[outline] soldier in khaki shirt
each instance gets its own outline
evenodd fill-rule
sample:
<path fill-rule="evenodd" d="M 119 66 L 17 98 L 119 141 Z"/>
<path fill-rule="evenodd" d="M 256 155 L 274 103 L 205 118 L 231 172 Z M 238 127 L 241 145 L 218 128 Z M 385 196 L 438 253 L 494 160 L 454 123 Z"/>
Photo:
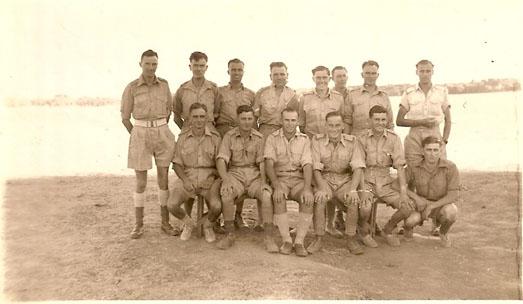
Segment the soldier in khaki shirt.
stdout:
<path fill-rule="evenodd" d="M 362 87 L 357 89 L 351 90 L 346 100 L 348 114 L 349 116 L 349 128 L 346 133 L 358 136 L 371 129 L 371 123 L 368 115 L 371 108 L 375 105 L 380 105 L 386 109 L 388 119 L 387 128 L 392 130 L 394 128 L 393 119 L 393 115 L 390 102 L 387 93 L 379 89 L 376 84 L 376 81 L 379 76 L 378 70 L 380 65 L 375 61 L 370 60 L 362 63 L 362 78 L 364 79 L 364 83 Z"/>
<path fill-rule="evenodd" d="M 345 232 L 348 236 L 348 247 L 352 254 L 362 254 L 363 250 L 356 237 L 356 232 L 358 217 L 358 207 L 360 200 L 356 189 L 361 179 L 362 170 L 365 166 L 365 161 L 360 144 L 355 136 L 342 133 L 343 128 L 342 115 L 338 112 L 329 112 L 326 117 L 326 133 L 315 135 L 312 141 L 312 151 L 315 185 L 315 196 L 314 223 L 316 238 L 307 249 L 311 254 L 321 249 L 322 238 L 325 232 L 325 204 L 329 201 L 335 201 L 344 205 L 347 210 L 347 219 Z"/>
<path fill-rule="evenodd" d="M 225 222 L 225 229 L 228 235 L 221 239 L 217 244 L 220 249 L 226 249 L 232 246 L 234 242 L 234 200 L 246 194 L 251 198 L 255 198 L 260 201 L 263 209 L 265 224 L 265 244 L 269 252 L 278 252 L 278 247 L 272 238 L 273 230 L 272 220 L 273 210 L 270 196 L 272 192 L 265 179 L 263 155 L 263 135 L 252 128 L 255 118 L 252 107 L 247 105 L 242 105 L 238 107 L 237 112 L 239 126 L 231 130 L 224 135 L 217 158 L 217 169 L 222 179 L 221 193 L 223 214 Z M 262 209 L 257 211 L 261 213 Z"/>
<path fill-rule="evenodd" d="M 455 203 L 459 197 L 459 173 L 455 164 L 441 157 L 442 140 L 433 136 L 429 136 L 422 141 L 423 151 L 423 162 L 414 165 L 408 166 L 406 172 L 406 179 L 408 186 L 408 195 L 416 202 L 416 212 L 412 213 L 405 222 L 405 236 L 406 240 L 412 239 L 413 226 L 420 225 L 429 217 L 431 218 L 439 225 L 441 225 L 440 232 L 441 243 L 443 247 L 451 247 L 451 242 L 447 234 L 457 217 L 458 209 Z"/>
<path fill-rule="evenodd" d="M 179 178 L 174 184 L 169 200 L 168 205 L 169 210 L 174 216 L 183 221 L 184 228 L 180 237 L 181 240 L 188 240 L 196 223 L 180 206 L 186 201 L 198 195 L 204 196 L 208 209 L 208 214 L 203 223 L 205 240 L 208 242 L 214 242 L 215 238 L 211 223 L 217 219 L 221 212 L 221 203 L 219 194 L 221 181 L 215 177 L 217 177 L 215 158 L 217 155 L 221 139 L 218 132 L 211 130 L 207 125 L 207 107 L 203 104 L 195 103 L 190 106 L 189 112 L 192 123 L 190 127 L 186 128 L 180 135 L 172 161 L 174 170 Z"/>
<path fill-rule="evenodd" d="M 388 244 L 392 246 L 400 246 L 399 238 L 392 233 L 398 223 L 408 217 L 414 208 L 413 202 L 408 198 L 404 171 L 405 161 L 400 137 L 391 130 L 386 128 L 388 121 L 387 110 L 379 105 L 371 107 L 369 114 L 372 124 L 372 130 L 369 130 L 359 137 L 363 149 L 365 153 L 366 168 L 364 174 L 364 184 L 362 188 L 364 192 L 363 198 L 364 204 L 363 212 L 359 212 L 365 219 L 361 221 L 360 231 L 364 244 L 370 247 L 377 247 L 377 244 L 368 233 L 370 232 L 367 221 L 372 207 L 366 202 L 370 202 L 372 195 L 397 210 L 392 216 L 385 226 L 383 231 Z M 394 167 L 397 171 L 400 188 L 400 192 L 392 188 L 392 184 L 393 180 L 390 174 L 390 167 Z"/>
<path fill-rule="evenodd" d="M 270 134 L 282 127 L 281 112 L 288 107 L 298 109 L 298 98 L 294 90 L 286 86 L 288 77 L 287 66 L 282 62 L 272 62 L 270 65 L 270 76 L 272 84 L 259 90 L 256 94 L 253 108 L 258 119 L 259 128 L 259 132 L 263 134 L 265 138 Z"/>
<path fill-rule="evenodd" d="M 173 117 L 175 122 L 181 130 L 188 127 L 187 123 L 190 123 L 189 118 L 189 110 L 191 105 L 196 102 L 205 104 L 208 110 L 208 127 L 214 130 L 215 119 L 218 115 L 216 104 L 219 98 L 219 92 L 216 84 L 205 79 L 205 73 L 208 67 L 207 65 L 208 59 L 207 54 L 200 52 L 193 52 L 189 57 L 190 62 L 189 67 L 193 75 L 192 79 L 182 84 L 175 94 L 174 99 Z"/>
<path fill-rule="evenodd" d="M 314 197 L 311 189 L 312 173 L 312 160 L 309 139 L 306 135 L 297 131 L 298 119 L 298 112 L 292 108 L 285 108 L 281 114 L 283 127 L 269 135 L 266 140 L 264 154 L 266 172 L 273 190 L 272 196 L 274 209 L 274 222 L 278 227 L 284 243 L 280 248 L 280 253 L 288 255 L 292 252 L 293 246 L 297 256 L 307 256 L 308 254 L 304 246 L 304 239 L 312 220 Z M 299 203 L 299 217 L 297 227 L 297 234 L 293 245 L 290 235 L 286 204 L 287 199 L 294 200 Z"/>
<path fill-rule="evenodd" d="M 341 66 L 337 66 L 332 69 L 332 79 L 334 83 L 333 91 L 334 90 L 340 93 L 343 97 L 345 101 L 349 93 L 349 91 L 347 87 L 348 76 L 347 75 L 347 70 L 345 67 Z"/>
<path fill-rule="evenodd" d="M 169 129 L 167 124 L 172 110 L 171 94 L 166 80 L 156 77 L 155 73 L 158 63 L 158 56 L 156 52 L 149 50 L 143 53 L 139 64 L 142 69 L 142 73 L 140 77 L 127 85 L 123 94 L 121 104 L 121 114 L 122 122 L 130 134 L 128 158 L 128 167 L 135 170 L 136 178 L 136 190 L 134 194 L 134 200 L 136 223 L 131 233 L 131 238 L 139 238 L 143 233 L 143 215 L 145 198 L 145 190 L 147 182 L 147 170 L 152 169 L 151 157 L 155 158 L 157 169 L 159 192 L 159 203 L 161 207 L 161 215 L 162 221 L 161 230 L 170 235 L 178 235 L 179 231 L 175 230 L 169 223 L 169 214 L 166 207 L 169 195 L 168 186 L 168 169 L 175 146 L 175 137 Z M 134 119 L 134 125 L 130 122 L 131 114 Z"/>

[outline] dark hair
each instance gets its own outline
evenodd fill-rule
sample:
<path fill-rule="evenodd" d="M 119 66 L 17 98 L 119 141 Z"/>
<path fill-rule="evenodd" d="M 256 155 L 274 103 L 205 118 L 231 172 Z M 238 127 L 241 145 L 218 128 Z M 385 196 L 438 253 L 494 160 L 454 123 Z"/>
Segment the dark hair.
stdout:
<path fill-rule="evenodd" d="M 327 73 L 330 77 L 330 72 L 328 68 L 324 66 L 319 66 L 315 67 L 312 71 L 313 77 L 315 73 L 321 71 L 327 71 Z"/>
<path fill-rule="evenodd" d="M 379 64 L 375 61 L 373 60 L 369 60 L 364 62 L 363 62 L 362 66 L 362 70 L 365 66 L 369 65 L 372 66 L 377 66 L 375 67 L 379 68 Z"/>
<path fill-rule="evenodd" d="M 196 102 L 192 104 L 191 105 L 189 109 L 189 113 L 191 113 L 193 110 L 198 109 L 202 109 L 206 112 L 208 111 L 206 105 L 201 103 Z"/>
<path fill-rule="evenodd" d="M 343 71 L 348 72 L 346 68 L 342 66 L 336 66 L 332 69 L 332 73 L 330 74 L 334 75 L 334 72 L 337 70 L 345 70 Z"/>
<path fill-rule="evenodd" d="M 281 113 L 281 114 L 283 117 L 283 113 L 288 112 L 294 112 L 298 114 L 298 110 L 296 108 L 290 107 L 286 107 Z"/>
<path fill-rule="evenodd" d="M 229 67 L 231 63 L 242 63 L 240 64 L 245 65 L 244 62 L 237 58 L 236 58 L 229 60 L 228 65 L 228 67 Z"/>
<path fill-rule="evenodd" d="M 150 49 L 142 53 L 141 58 L 142 61 L 144 57 L 157 57 L 158 59 L 158 54 L 154 51 Z"/>
<path fill-rule="evenodd" d="M 431 144 L 437 143 L 438 144 L 441 146 L 442 144 L 442 140 L 438 138 L 433 136 L 430 136 L 422 140 L 422 147 L 424 148 L 426 145 Z"/>
<path fill-rule="evenodd" d="M 275 67 L 284 67 L 287 71 L 287 65 L 286 67 L 285 63 L 281 62 L 272 62 L 270 65 L 270 70 L 273 71 L 271 70 Z"/>
<path fill-rule="evenodd" d="M 206 54 L 202 52 L 196 51 L 192 53 L 191 54 L 189 58 L 190 61 L 197 61 L 201 59 L 205 59 L 205 61 L 208 61 L 208 58 Z"/>
<path fill-rule="evenodd" d="M 338 111 L 332 111 L 328 113 L 327 114 L 325 118 L 325 120 L 328 120 L 328 118 L 333 117 L 342 117 L 342 114 Z"/>
<path fill-rule="evenodd" d="M 252 112 L 254 115 L 254 111 L 253 108 L 249 105 L 242 105 L 238 106 L 236 111 L 237 115 L 240 115 L 241 113 L 248 112 Z"/>
<path fill-rule="evenodd" d="M 383 106 L 379 105 L 374 105 L 369 111 L 369 117 L 372 118 L 373 114 L 378 113 L 387 113 L 387 111 Z"/>
<path fill-rule="evenodd" d="M 418 68 L 419 64 L 420 65 L 430 64 L 433 68 L 434 66 L 434 65 L 431 61 L 424 59 L 422 60 L 421 60 L 416 64 L 416 68 Z"/>

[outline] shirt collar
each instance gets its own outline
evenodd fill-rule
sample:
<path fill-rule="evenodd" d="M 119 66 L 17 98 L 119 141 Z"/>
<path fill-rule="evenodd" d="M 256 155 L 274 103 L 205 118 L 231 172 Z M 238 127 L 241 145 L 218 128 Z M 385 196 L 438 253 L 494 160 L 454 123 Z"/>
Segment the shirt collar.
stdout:
<path fill-rule="evenodd" d="M 138 84 L 137 85 L 139 86 L 145 84 L 146 84 L 145 78 L 144 78 L 143 74 L 141 74 L 138 80 Z M 157 76 L 155 75 L 153 82 L 153 84 L 158 83 L 159 83 Z"/>
<path fill-rule="evenodd" d="M 327 98 L 330 99 L 331 99 L 332 95 L 332 92 L 330 88 L 327 88 Z M 317 92 L 316 88 L 314 88 L 313 91 L 313 93 L 317 96 L 321 98 Z"/>
<path fill-rule="evenodd" d="M 204 135 L 207 136 L 212 136 L 210 129 L 206 126 L 205 125 Z M 190 137 L 194 136 L 193 131 L 192 133 L 192 129 L 190 133 L 189 131 L 188 137 Z M 192 128 L 192 127 L 193 126 L 189 127 Z"/>
<path fill-rule="evenodd" d="M 228 88 L 228 89 L 232 90 L 232 85 L 230 81 L 227 86 Z M 244 86 L 243 83 L 240 83 L 240 90 L 244 90 Z"/>

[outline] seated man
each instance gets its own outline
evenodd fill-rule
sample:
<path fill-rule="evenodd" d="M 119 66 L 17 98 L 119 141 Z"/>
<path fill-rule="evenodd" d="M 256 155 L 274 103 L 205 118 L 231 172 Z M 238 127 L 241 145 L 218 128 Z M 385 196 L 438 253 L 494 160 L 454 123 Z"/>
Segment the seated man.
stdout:
<path fill-rule="evenodd" d="M 285 108 L 281 114 L 283 127 L 269 135 L 266 140 L 264 152 L 265 166 L 273 191 L 272 195 L 274 210 L 274 224 L 277 225 L 283 240 L 279 253 L 288 255 L 292 252 L 293 246 L 297 256 L 307 256 L 308 254 L 304 246 L 304 240 L 312 220 L 314 197 L 311 189 L 312 173 L 312 162 L 310 146 L 310 142 L 307 136 L 296 129 L 298 122 L 298 114 L 295 108 Z M 297 225 L 297 234 L 293 245 L 289 230 L 286 202 L 287 199 L 297 201 L 299 205 L 299 217 Z"/>
<path fill-rule="evenodd" d="M 414 209 L 413 202 L 408 198 L 404 171 L 405 161 L 403 150 L 400 138 L 391 130 L 386 128 L 388 123 L 387 110 L 380 105 L 375 105 L 370 109 L 369 114 L 372 129 L 365 132 L 359 137 L 365 156 L 366 167 L 364 174 L 364 201 L 370 200 L 372 195 L 397 210 L 392 216 L 385 226 L 383 231 L 387 242 L 390 246 L 399 246 L 400 242 L 398 237 L 392 234 L 398 223 L 407 218 Z M 377 247 L 377 243 L 372 238 L 369 234 L 369 226 L 366 220 L 361 220 L 360 233 L 364 244 L 369 247 Z M 390 174 L 390 167 L 394 167 L 397 171 L 400 188 L 400 193 L 392 188 L 393 179 Z M 360 216 L 369 219 L 371 209 L 364 208 L 364 212 L 360 212 Z"/>
<path fill-rule="evenodd" d="M 362 170 L 365 166 L 365 161 L 360 144 L 355 136 L 342 133 L 344 127 L 341 112 L 329 112 L 326 116 L 325 134 L 316 134 L 312 141 L 312 151 L 315 185 L 315 196 L 314 223 L 316 238 L 307 248 L 308 252 L 313 253 L 321 249 L 321 243 L 322 237 L 325 233 L 325 208 L 327 201 L 332 200 L 343 203 L 347 209 L 347 216 L 345 232 L 348 236 L 348 248 L 352 254 L 363 254 L 363 249 L 356 238 L 356 233 L 358 217 L 358 207 L 360 200 L 356 189 L 361 179 Z"/>
<path fill-rule="evenodd" d="M 215 158 L 218 153 L 220 142 L 220 137 L 218 132 L 214 130 L 210 130 L 207 125 L 207 109 L 205 105 L 200 103 L 192 103 L 189 110 L 191 122 L 191 126 L 187 128 L 180 134 L 179 138 L 172 161 L 174 170 L 179 178 L 174 184 L 168 203 L 168 209 L 174 216 L 183 221 L 184 227 L 180 237 L 181 240 L 188 240 L 196 223 L 184 209 L 180 207 L 184 202 L 199 195 L 206 199 L 208 210 L 208 214 L 203 223 L 205 240 L 209 242 L 215 241 L 215 235 L 213 231 L 211 223 L 217 219 L 221 212 L 221 203 L 219 195 L 221 181 L 216 178 Z"/>
<path fill-rule="evenodd" d="M 436 137 L 431 136 L 426 138 L 422 141 L 423 153 L 423 159 L 421 163 L 407 167 L 406 174 L 406 178 L 409 189 L 408 194 L 416 203 L 416 211 L 411 214 L 405 222 L 405 235 L 406 239 L 412 238 L 413 226 L 420 224 L 429 217 L 436 221 L 440 225 L 440 234 L 441 242 L 443 247 L 451 247 L 451 242 L 447 235 L 448 231 L 456 220 L 458 211 L 457 207 L 454 203 L 458 200 L 459 194 L 459 173 L 455 164 L 450 161 L 441 158 L 442 150 L 442 140 Z"/>
<path fill-rule="evenodd" d="M 265 180 L 263 157 L 263 135 L 254 129 L 253 125 L 255 118 L 252 107 L 248 105 L 240 105 L 237 109 L 237 117 L 238 127 L 233 128 L 225 134 L 221 143 L 217 159 L 217 169 L 219 174 L 223 181 L 221 187 L 221 193 L 223 214 L 225 223 L 225 228 L 227 235 L 218 242 L 217 246 L 221 249 L 226 249 L 232 246 L 234 242 L 234 201 L 246 193 L 248 197 L 257 199 L 262 202 L 262 210 L 258 210 L 259 213 L 263 211 L 264 229 L 266 235 L 265 242 L 268 252 L 278 252 L 278 248 L 272 237 L 273 232 L 272 223 L 272 218 L 273 212 L 270 198 L 271 190 Z"/>

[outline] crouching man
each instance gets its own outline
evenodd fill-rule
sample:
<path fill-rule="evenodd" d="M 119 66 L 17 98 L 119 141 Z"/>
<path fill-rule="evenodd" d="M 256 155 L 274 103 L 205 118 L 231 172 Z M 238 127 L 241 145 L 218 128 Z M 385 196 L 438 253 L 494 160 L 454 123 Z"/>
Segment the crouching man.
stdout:
<path fill-rule="evenodd" d="M 422 141 L 423 153 L 423 159 L 421 163 L 407 167 L 406 173 L 406 177 L 409 189 L 408 194 L 416 203 L 416 211 L 411 214 L 405 222 L 405 235 L 406 239 L 412 238 L 413 226 L 420 225 L 429 217 L 435 221 L 437 225 L 440 225 L 440 233 L 441 243 L 443 247 L 451 247 L 451 242 L 447 234 L 457 217 L 458 210 L 455 204 L 459 197 L 459 173 L 455 164 L 441 157 L 442 153 L 442 140 L 436 137 L 431 136 L 426 138 Z"/>
<path fill-rule="evenodd" d="M 172 162 L 174 170 L 179 178 L 174 184 L 168 203 L 168 209 L 174 216 L 183 221 L 184 227 L 180 237 L 181 240 L 188 240 L 196 223 L 184 209 L 180 207 L 186 201 L 199 195 L 204 198 L 208 208 L 208 214 L 203 223 L 205 240 L 208 242 L 212 242 L 216 240 L 211 223 L 217 219 L 221 212 L 221 203 L 219 194 L 221 181 L 216 179 L 217 175 L 215 163 L 215 158 L 218 153 L 220 142 L 220 136 L 218 132 L 210 129 L 207 125 L 207 108 L 204 104 L 198 103 L 194 103 L 190 106 L 189 111 L 191 122 L 191 126 L 181 133 L 177 144 Z"/>
<path fill-rule="evenodd" d="M 237 108 L 238 126 L 227 132 L 223 137 L 217 158 L 217 170 L 223 182 L 221 188 L 222 207 L 225 224 L 226 236 L 218 242 L 217 247 L 221 249 L 230 248 L 234 242 L 234 232 L 235 206 L 234 201 L 246 193 L 248 197 L 257 199 L 262 202 L 262 209 L 257 212 L 263 212 L 264 230 L 266 235 L 265 242 L 268 252 L 278 252 L 278 248 L 272 237 L 273 230 L 272 225 L 272 205 L 270 197 L 272 191 L 265 180 L 263 157 L 263 135 L 252 127 L 255 121 L 254 111 L 250 105 L 242 105 Z"/>
<path fill-rule="evenodd" d="M 325 205 L 330 200 L 341 202 L 347 209 L 347 218 L 345 222 L 345 232 L 348 237 L 348 248 L 352 254 L 363 254 L 363 249 L 356 237 L 356 233 L 358 218 L 358 208 L 360 200 L 356 189 L 361 179 L 362 170 L 365 166 L 365 161 L 362 149 L 360 144 L 355 136 L 341 133 L 344 128 L 342 116 L 340 112 L 331 112 L 326 115 L 326 134 L 316 134 L 312 141 L 312 153 L 314 173 L 314 178 L 316 183 L 315 192 L 314 223 L 316 238 L 307 248 L 308 252 L 313 253 L 321 249 L 322 238 L 325 233 Z"/>

